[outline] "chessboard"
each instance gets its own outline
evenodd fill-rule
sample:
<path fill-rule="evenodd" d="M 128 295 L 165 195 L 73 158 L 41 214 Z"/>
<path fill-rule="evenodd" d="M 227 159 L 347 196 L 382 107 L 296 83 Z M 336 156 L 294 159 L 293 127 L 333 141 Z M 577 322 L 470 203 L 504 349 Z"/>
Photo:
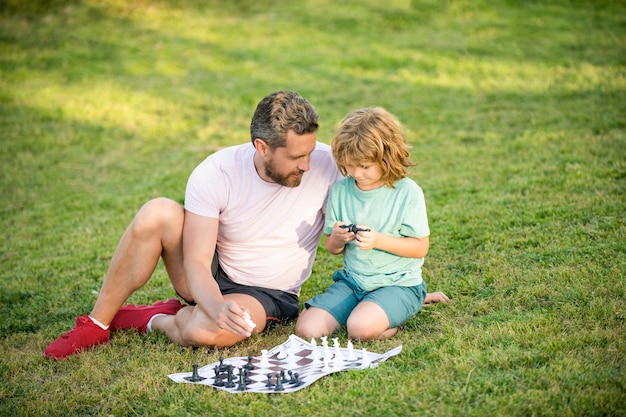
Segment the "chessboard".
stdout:
<path fill-rule="evenodd" d="M 191 372 L 185 372 L 168 375 L 173 382 L 205 385 L 233 393 L 253 392 L 258 393 L 291 393 L 304 388 L 326 375 L 341 371 L 374 368 L 390 357 L 401 353 L 402 345 L 382 354 L 371 353 L 363 349 L 357 351 L 349 340 L 346 347 L 341 347 L 337 338 L 332 339 L 334 345 L 330 346 L 326 337 L 321 337 L 319 346 L 314 338 L 310 342 L 291 334 L 287 341 L 269 350 L 262 350 L 260 356 L 221 358 L 216 362 L 200 368 L 193 364 Z"/>

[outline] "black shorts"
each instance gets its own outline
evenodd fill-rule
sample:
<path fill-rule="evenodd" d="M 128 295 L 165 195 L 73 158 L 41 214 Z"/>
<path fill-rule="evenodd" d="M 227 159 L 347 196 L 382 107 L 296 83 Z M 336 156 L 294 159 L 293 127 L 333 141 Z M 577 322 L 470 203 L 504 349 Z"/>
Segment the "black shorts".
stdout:
<path fill-rule="evenodd" d="M 299 313 L 299 299 L 297 295 L 274 289 L 240 284 L 234 282 L 228 277 L 219 264 L 217 252 L 213 258 L 212 267 L 212 273 L 223 295 L 230 294 L 247 294 L 258 300 L 265 309 L 267 322 L 266 327 L 277 324 L 285 323 L 296 319 Z M 195 302 L 186 300 L 191 305 L 195 305 Z"/>

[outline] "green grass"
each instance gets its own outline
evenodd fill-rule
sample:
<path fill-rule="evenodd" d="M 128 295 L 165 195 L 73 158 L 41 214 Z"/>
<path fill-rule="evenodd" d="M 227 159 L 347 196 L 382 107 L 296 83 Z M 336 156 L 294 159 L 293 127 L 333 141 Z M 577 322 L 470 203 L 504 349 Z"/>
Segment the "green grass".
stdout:
<path fill-rule="evenodd" d="M 0 10 L 0 415 L 96 415 L 223 415 L 626 416 L 626 273 L 626 3 L 622 1 L 433 1 L 239 1 L 4 0 Z M 297 90 L 315 105 L 322 119 L 319 139 L 328 143 L 337 122 L 350 110 L 368 105 L 383 105 L 407 125 L 417 167 L 412 175 L 425 190 L 432 235 L 424 273 L 430 290 L 444 290 L 455 302 L 426 309 L 408 322 L 393 340 L 356 345 L 378 353 L 402 343 L 403 352 L 374 370 L 333 374 L 291 395 L 229 394 L 206 387 L 172 383 L 166 375 L 213 362 L 220 356 L 254 355 L 287 339 L 294 325 L 277 328 L 230 349 L 185 349 L 172 344 L 161 334 L 138 336 L 127 331 L 113 335 L 111 344 L 58 363 L 41 357 L 48 343 L 72 327 L 74 318 L 90 311 L 118 238 L 143 202 L 161 195 L 183 202 L 185 182 L 193 167 L 217 148 L 247 141 L 249 119 L 259 99 L 277 89 Z M 303 288 L 302 299 L 323 291 L 341 260 L 319 249 L 313 275 Z M 129 300 L 141 304 L 173 296 L 162 266 L 149 283 Z"/>

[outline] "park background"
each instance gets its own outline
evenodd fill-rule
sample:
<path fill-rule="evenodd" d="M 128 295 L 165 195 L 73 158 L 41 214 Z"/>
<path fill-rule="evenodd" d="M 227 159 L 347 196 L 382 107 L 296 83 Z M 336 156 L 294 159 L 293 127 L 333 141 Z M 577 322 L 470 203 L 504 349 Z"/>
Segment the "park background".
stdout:
<path fill-rule="evenodd" d="M 0 416 L 216 415 L 323 416 L 622 416 L 626 415 L 625 249 L 626 233 L 626 2 L 586 0 L 335 0 L 284 1 L 276 0 L 0 0 Z M 355 108 L 378 104 L 396 115 L 408 129 L 413 158 L 419 163 L 411 175 L 426 192 L 431 230 L 431 248 L 423 270 L 430 291 L 445 291 L 454 302 L 424 309 L 391 340 L 355 344 L 377 353 L 402 344 L 403 352 L 375 369 L 334 374 L 290 395 L 229 394 L 208 387 L 172 383 L 166 375 L 213 362 L 220 356 L 254 355 L 287 339 L 294 325 L 277 328 L 230 349 L 180 348 L 161 335 L 118 332 L 110 344 L 57 363 L 41 357 L 46 345 L 73 326 L 75 317 L 90 311 L 118 239 L 135 212 L 150 198 L 164 196 L 183 202 L 186 179 L 197 163 L 219 148 L 248 141 L 248 124 L 257 101 L 279 88 L 298 91 L 315 105 L 322 119 L 318 139 L 328 144 L 339 119 Z M 303 288 L 302 299 L 322 291 L 342 261 L 320 248 L 312 277 Z M 129 300 L 133 303 L 147 303 L 174 296 L 161 265 L 150 283 Z"/>

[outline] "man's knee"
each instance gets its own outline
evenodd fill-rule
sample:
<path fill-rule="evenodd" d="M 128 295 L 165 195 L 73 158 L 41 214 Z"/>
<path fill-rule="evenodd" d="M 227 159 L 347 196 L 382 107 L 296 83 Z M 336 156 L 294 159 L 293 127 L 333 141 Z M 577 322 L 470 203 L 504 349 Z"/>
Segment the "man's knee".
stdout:
<path fill-rule="evenodd" d="M 139 235 L 148 234 L 152 234 L 156 232 L 168 233 L 168 230 L 175 230 L 179 233 L 182 233 L 182 227 L 184 220 L 184 209 L 180 204 L 170 199 L 161 197 L 151 200 L 144 204 L 135 217 L 132 223 L 132 229 L 135 234 Z"/>

